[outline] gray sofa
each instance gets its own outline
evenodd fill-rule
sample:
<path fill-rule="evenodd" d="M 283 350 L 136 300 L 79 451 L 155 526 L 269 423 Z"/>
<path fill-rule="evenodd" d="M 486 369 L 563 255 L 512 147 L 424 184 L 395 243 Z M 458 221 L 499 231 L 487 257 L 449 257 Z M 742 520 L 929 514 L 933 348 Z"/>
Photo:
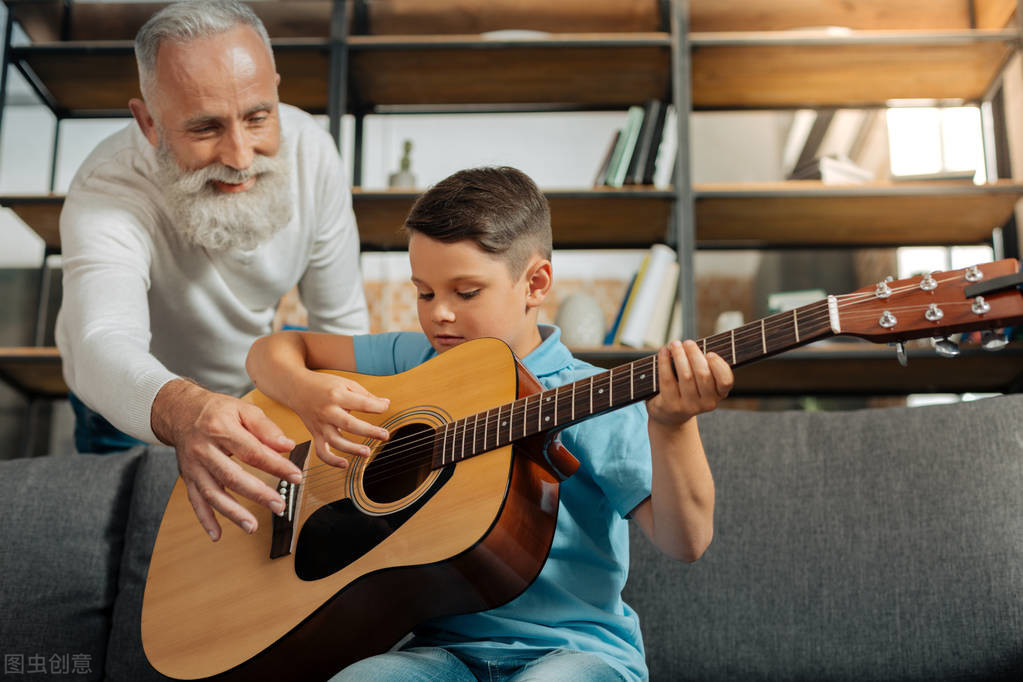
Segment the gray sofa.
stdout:
<path fill-rule="evenodd" d="M 826 413 L 721 411 L 701 418 L 701 428 L 717 484 L 716 538 L 704 557 L 691 566 L 663 559 L 638 533 L 634 538 L 631 575 L 625 598 L 640 612 L 653 680 L 906 680 L 1023 678 L 1023 396 L 1006 396 L 957 405 Z M 0 498 L 0 635 L 6 679 L 105 679 L 129 682 L 158 678 L 141 654 L 138 622 L 148 555 L 176 470 L 172 452 L 154 447 L 109 457 L 61 456 L 0 462 L 4 493 Z"/>

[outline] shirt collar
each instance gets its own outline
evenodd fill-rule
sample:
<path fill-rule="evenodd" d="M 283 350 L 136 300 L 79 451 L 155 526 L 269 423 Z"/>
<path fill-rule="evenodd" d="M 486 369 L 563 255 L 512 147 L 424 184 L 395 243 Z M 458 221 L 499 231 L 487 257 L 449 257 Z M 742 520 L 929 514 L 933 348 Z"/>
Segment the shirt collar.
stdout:
<path fill-rule="evenodd" d="M 541 344 L 532 351 L 523 359 L 523 363 L 529 371 L 538 377 L 554 374 L 570 367 L 574 359 L 569 350 L 560 340 L 561 333 L 559 328 L 553 325 L 539 324 L 538 329 L 542 340 Z"/>

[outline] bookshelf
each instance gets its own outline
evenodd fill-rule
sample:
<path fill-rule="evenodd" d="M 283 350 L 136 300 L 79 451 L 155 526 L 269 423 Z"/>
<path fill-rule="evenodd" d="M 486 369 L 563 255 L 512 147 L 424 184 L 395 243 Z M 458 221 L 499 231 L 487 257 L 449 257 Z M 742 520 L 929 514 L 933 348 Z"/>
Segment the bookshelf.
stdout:
<path fill-rule="evenodd" d="M 608 0 L 566 0 L 559 2 L 484 3 L 474 12 L 452 12 L 448 2 L 424 3 L 407 0 L 268 0 L 251 4 L 268 26 L 282 78 L 281 100 L 329 117 L 336 138 L 345 112 L 356 116 L 355 183 L 361 176 L 362 119 L 368 114 L 458 112 L 621 110 L 654 97 L 673 102 L 680 111 L 883 106 L 888 99 L 912 97 L 965 102 L 988 101 L 1020 39 L 1013 0 L 744 0 L 652 0 L 627 4 Z M 694 249 L 833 247 L 985 243 L 1009 219 L 1023 190 L 1023 183 L 1003 179 L 983 186 L 922 183 L 874 183 L 840 188 L 807 181 L 754 185 L 738 184 L 692 185 L 689 179 L 686 117 L 680 117 L 679 186 L 548 190 L 557 248 L 643 248 L 658 240 L 674 244 L 683 262 L 682 295 L 691 296 Z M 5 51 L 4 69 L 17 68 L 58 118 L 127 116 L 126 101 L 138 93 L 130 38 L 158 4 L 77 0 L 7 0 L 9 22 L 18 22 L 30 40 Z M 416 194 L 356 189 L 352 195 L 365 251 L 405 248 L 398 227 Z M 0 204 L 14 211 L 57 250 L 56 221 L 62 196 L 2 196 Z M 602 349 L 583 353 L 603 365 L 621 351 Z M 512 26 L 544 33 L 482 36 Z M 863 357 L 834 356 L 835 365 L 856 366 Z M 696 336 L 691 318 L 685 335 Z M 683 300 L 691 313 L 696 299 Z"/>

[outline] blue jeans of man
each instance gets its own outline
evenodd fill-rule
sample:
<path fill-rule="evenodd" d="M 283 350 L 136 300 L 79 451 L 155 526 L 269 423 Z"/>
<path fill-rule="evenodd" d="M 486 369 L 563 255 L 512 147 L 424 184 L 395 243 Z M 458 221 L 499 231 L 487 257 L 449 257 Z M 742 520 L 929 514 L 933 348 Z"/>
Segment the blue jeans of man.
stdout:
<path fill-rule="evenodd" d="M 115 427 L 101 415 L 87 406 L 74 394 L 69 393 L 69 401 L 75 416 L 74 438 L 76 448 L 79 453 L 98 454 L 108 454 L 123 451 L 145 442 L 123 433 Z"/>

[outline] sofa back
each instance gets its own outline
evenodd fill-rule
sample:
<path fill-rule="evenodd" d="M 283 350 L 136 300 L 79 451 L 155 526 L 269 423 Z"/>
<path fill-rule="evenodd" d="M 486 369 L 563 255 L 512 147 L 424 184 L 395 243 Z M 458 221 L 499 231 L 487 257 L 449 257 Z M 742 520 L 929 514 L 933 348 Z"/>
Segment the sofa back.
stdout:
<path fill-rule="evenodd" d="M 839 412 L 742 412 L 721 410 L 698 419 L 716 485 L 715 539 L 703 557 L 692 565 L 667 561 L 634 527 L 632 569 L 624 597 L 640 614 L 652 680 L 800 679 L 847 680 L 1023 679 L 1023 396 L 1006 396 L 952 405 Z"/>
<path fill-rule="evenodd" d="M 704 557 L 692 565 L 662 557 L 639 532 L 634 532 L 632 570 L 624 597 L 640 614 L 652 680 L 797 679 L 898 679 L 902 680 L 1023 678 L 1023 396 L 1008 396 L 955 405 L 826 413 L 721 411 L 700 417 L 701 430 L 717 485 L 716 537 Z M 0 644 L 6 665 L 21 663 L 23 674 L 6 669 L 4 678 L 70 679 L 133 682 L 163 679 L 148 664 L 141 650 L 139 618 L 149 554 L 177 470 L 173 452 L 165 447 L 108 456 L 62 456 L 0 462 L 5 494 L 0 497 Z"/>

